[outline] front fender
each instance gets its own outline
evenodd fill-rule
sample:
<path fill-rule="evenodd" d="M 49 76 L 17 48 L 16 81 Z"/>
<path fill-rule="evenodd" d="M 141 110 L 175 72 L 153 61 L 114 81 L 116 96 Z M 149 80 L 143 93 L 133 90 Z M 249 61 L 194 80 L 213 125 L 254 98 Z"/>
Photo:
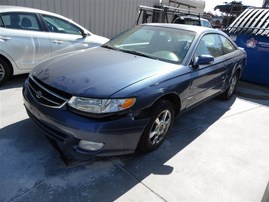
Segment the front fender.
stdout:
<path fill-rule="evenodd" d="M 174 97 L 169 101 L 180 100 L 180 108 L 185 108 L 189 90 L 190 81 L 190 77 L 188 73 L 176 76 L 168 79 L 158 79 L 150 78 L 149 80 L 140 82 L 128 87 L 117 93 L 113 95 L 113 98 L 124 97 L 135 97 L 136 101 L 135 105 L 130 109 L 134 114 L 138 114 L 143 111 L 152 107 L 156 101 L 162 98 L 168 99 Z M 176 97 L 178 99 L 172 99 Z M 151 82 L 148 81 L 151 80 Z"/>

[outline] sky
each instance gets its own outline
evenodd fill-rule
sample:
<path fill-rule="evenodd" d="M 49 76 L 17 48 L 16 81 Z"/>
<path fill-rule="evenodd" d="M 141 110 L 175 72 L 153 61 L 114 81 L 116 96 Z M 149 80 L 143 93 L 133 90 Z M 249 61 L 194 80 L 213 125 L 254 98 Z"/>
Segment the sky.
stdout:
<path fill-rule="evenodd" d="M 225 1 L 226 2 L 230 3 L 233 0 L 205 0 L 206 5 L 205 7 L 205 11 L 212 11 L 210 12 L 218 14 L 218 12 L 214 12 L 214 7 L 218 5 L 223 5 Z M 241 4 L 248 5 L 257 7 L 261 7 L 263 3 L 264 0 L 238 0 L 236 1 L 240 1 L 243 3 Z"/>

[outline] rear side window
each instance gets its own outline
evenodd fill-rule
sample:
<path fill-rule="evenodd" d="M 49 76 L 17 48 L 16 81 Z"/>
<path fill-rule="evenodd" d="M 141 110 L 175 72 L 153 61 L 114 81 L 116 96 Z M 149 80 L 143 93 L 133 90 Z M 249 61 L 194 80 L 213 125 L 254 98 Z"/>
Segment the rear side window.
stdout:
<path fill-rule="evenodd" d="M 220 37 L 223 47 L 224 54 L 227 54 L 232 52 L 236 50 L 235 46 L 225 37 L 221 35 L 220 36 Z"/>
<path fill-rule="evenodd" d="M 71 23 L 67 21 L 53 16 L 43 15 L 43 18 L 47 26 L 49 31 L 52 32 L 60 33 L 71 34 L 81 35 L 82 33 L 80 28 Z"/>
<path fill-rule="evenodd" d="M 15 29 L 27 30 L 40 31 L 41 29 L 36 15 L 35 14 L 27 13 L 3 13 L 2 16 L 3 23 L 6 28 Z"/>

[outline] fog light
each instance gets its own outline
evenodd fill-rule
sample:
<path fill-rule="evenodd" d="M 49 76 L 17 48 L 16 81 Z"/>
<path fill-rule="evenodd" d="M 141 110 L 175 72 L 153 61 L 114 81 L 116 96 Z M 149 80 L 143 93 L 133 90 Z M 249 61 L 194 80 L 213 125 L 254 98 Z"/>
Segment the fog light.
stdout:
<path fill-rule="evenodd" d="M 102 149 L 104 145 L 103 143 L 93 142 L 92 141 L 80 140 L 79 145 L 80 148 L 85 150 L 96 151 Z"/>

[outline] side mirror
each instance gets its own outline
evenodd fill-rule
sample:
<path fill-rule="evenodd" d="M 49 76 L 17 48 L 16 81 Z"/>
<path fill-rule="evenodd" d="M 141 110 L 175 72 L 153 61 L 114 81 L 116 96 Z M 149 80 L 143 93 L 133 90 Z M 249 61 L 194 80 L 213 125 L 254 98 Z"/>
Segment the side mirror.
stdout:
<path fill-rule="evenodd" d="M 202 55 L 197 57 L 194 59 L 194 61 L 193 66 L 196 67 L 198 67 L 200 65 L 209 64 L 214 61 L 214 57 L 210 55 Z"/>
<path fill-rule="evenodd" d="M 87 34 L 83 29 L 81 34 L 83 38 L 86 38 L 88 36 L 88 32 Z"/>

